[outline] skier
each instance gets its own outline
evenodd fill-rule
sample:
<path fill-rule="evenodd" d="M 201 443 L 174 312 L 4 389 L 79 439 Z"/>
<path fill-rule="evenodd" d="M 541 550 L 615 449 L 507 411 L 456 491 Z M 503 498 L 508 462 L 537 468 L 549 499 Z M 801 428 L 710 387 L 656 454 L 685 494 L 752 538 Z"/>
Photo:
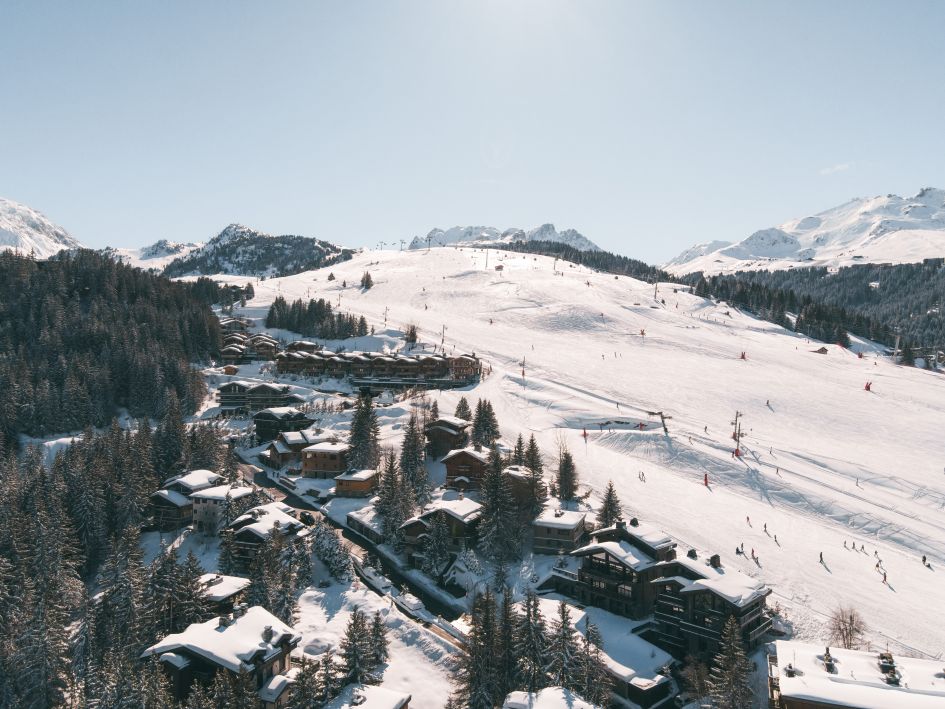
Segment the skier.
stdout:
<path fill-rule="evenodd" d="M 747 526 L 751 526 L 750 517 L 746 515 L 746 523 L 749 525 Z"/>
<path fill-rule="evenodd" d="M 779 545 L 779 544 L 776 533 L 775 535 L 774 533 L 773 539 L 775 543 Z"/>
<path fill-rule="evenodd" d="M 844 540 L 843 545 L 845 549 L 849 549 L 848 548 L 846 540 Z"/>
<path fill-rule="evenodd" d="M 767 535 L 767 526 L 765 522 L 763 526 L 763 530 Z"/>
<path fill-rule="evenodd" d="M 770 400 L 766 400 L 766 406 L 770 407 Z"/>
<path fill-rule="evenodd" d="M 708 487 L 709 486 L 708 475 L 706 472 L 704 475 L 704 486 Z"/>
<path fill-rule="evenodd" d="M 822 565 L 824 562 L 822 550 L 819 555 L 819 561 Z"/>
<path fill-rule="evenodd" d="M 883 573 L 883 583 L 886 584 L 887 582 L 887 575 L 885 571 Z"/>
<path fill-rule="evenodd" d="M 927 555 L 923 555 L 922 558 L 922 563 L 924 566 L 927 565 L 926 556 Z"/>
<path fill-rule="evenodd" d="M 707 426 L 708 425 L 704 426 L 704 433 L 707 433 Z"/>

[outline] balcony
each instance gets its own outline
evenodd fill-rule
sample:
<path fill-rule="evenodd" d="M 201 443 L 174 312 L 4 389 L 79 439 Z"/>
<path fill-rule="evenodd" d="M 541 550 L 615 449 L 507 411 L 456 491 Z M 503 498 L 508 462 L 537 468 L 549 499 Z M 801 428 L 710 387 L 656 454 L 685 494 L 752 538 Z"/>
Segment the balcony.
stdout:
<path fill-rule="evenodd" d="M 763 635 L 771 628 L 772 622 L 770 618 L 764 618 L 762 622 L 757 627 L 750 631 L 747 638 L 749 643 L 752 643 L 758 639 Z"/>
<path fill-rule="evenodd" d="M 574 582 L 578 582 L 578 575 L 576 572 L 563 568 L 556 567 L 552 569 L 552 575 Z"/>
<path fill-rule="evenodd" d="M 593 579 L 597 579 L 616 583 L 629 585 L 633 583 L 633 574 L 617 571 L 608 566 L 587 564 L 581 567 L 580 572 L 581 580 L 588 583 Z"/>

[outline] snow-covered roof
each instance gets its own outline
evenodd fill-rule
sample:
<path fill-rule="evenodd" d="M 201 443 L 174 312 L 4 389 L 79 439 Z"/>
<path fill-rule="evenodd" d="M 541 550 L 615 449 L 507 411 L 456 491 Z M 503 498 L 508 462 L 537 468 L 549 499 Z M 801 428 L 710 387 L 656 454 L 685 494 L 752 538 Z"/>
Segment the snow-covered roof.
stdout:
<path fill-rule="evenodd" d="M 277 454 L 283 455 L 287 454 L 292 453 L 292 449 L 282 441 L 277 439 L 270 444 L 275 450 Z"/>
<path fill-rule="evenodd" d="M 470 446 L 460 449 L 455 449 L 449 452 L 442 460 L 444 462 L 453 458 L 465 452 L 484 463 L 488 462 L 488 452 L 484 449 L 476 450 L 474 446 Z"/>
<path fill-rule="evenodd" d="M 698 574 L 703 578 L 690 581 L 680 589 L 681 593 L 692 592 L 702 590 L 709 590 L 739 607 L 743 606 L 769 594 L 770 590 L 764 583 L 733 568 L 729 570 L 723 566 L 715 568 L 704 559 L 691 559 L 687 555 L 673 560 Z"/>
<path fill-rule="evenodd" d="M 551 508 L 547 508 L 534 520 L 533 525 L 552 528 L 567 529 L 572 529 L 580 525 L 583 525 L 586 517 L 586 512 L 582 511 L 563 510 L 559 510 Z"/>
<path fill-rule="evenodd" d="M 775 644 L 778 661 L 777 671 L 781 696 L 799 701 L 865 709 L 929 709 L 945 706 L 945 671 L 940 660 L 928 660 L 897 656 L 893 657 L 899 677 L 899 686 L 887 684 L 878 664 L 878 653 L 830 647 L 830 654 L 835 664 L 835 673 L 827 672 L 823 665 L 824 646 L 778 639 Z M 788 677 L 785 670 L 790 663 L 797 671 L 794 677 Z"/>
<path fill-rule="evenodd" d="M 377 475 L 377 470 L 366 469 L 364 470 L 347 472 L 334 477 L 336 481 L 342 480 L 343 481 L 365 481 L 369 480 Z"/>
<path fill-rule="evenodd" d="M 508 465 L 503 470 L 503 474 L 514 477 L 525 479 L 531 476 L 531 472 L 525 466 L 519 465 Z"/>
<path fill-rule="evenodd" d="M 259 606 L 249 608 L 222 627 L 217 618 L 201 623 L 190 624 L 183 632 L 169 635 L 143 652 L 142 656 L 169 653 L 179 654 L 184 651 L 197 655 L 216 665 L 237 673 L 242 669 L 252 670 L 251 658 L 260 652 L 264 661 L 280 652 L 279 643 L 285 639 L 298 642 L 301 636 L 271 613 Z M 271 640 L 264 640 L 264 633 L 267 627 L 272 628 Z"/>
<path fill-rule="evenodd" d="M 449 499 L 444 497 L 438 500 L 434 500 L 423 513 L 421 517 L 427 517 L 440 510 L 444 511 L 462 522 L 471 522 L 478 518 L 482 506 L 477 502 L 467 497 L 458 497 Z"/>
<path fill-rule="evenodd" d="M 369 504 L 361 508 L 348 512 L 347 517 L 358 521 L 368 527 L 377 532 L 382 532 L 382 520 L 379 516 L 373 504 Z"/>
<path fill-rule="evenodd" d="M 152 497 L 158 497 L 164 499 L 177 507 L 185 507 L 192 504 L 190 499 L 185 495 L 173 490 L 161 489 L 152 494 Z"/>
<path fill-rule="evenodd" d="M 264 540 L 270 536 L 274 524 L 278 524 L 279 529 L 294 528 L 302 526 L 300 522 L 290 514 L 292 508 L 280 502 L 273 502 L 253 508 L 234 520 L 230 526 L 240 532 L 246 529 Z"/>
<path fill-rule="evenodd" d="M 160 655 L 159 659 L 163 662 L 169 663 L 180 669 L 184 669 L 190 664 L 190 660 L 183 656 L 172 652 L 167 652 Z"/>
<path fill-rule="evenodd" d="M 213 573 L 205 573 L 200 578 L 200 583 L 206 587 L 202 595 L 210 601 L 217 602 L 224 600 L 243 590 L 250 584 L 250 580 L 246 578 L 235 576 L 230 576 Z"/>
<path fill-rule="evenodd" d="M 274 703 L 280 698 L 285 690 L 295 681 L 294 677 L 295 673 L 293 671 L 292 675 L 282 674 L 276 674 L 269 678 L 256 693 L 263 702 Z"/>
<path fill-rule="evenodd" d="M 335 699 L 325 705 L 326 709 L 350 709 L 356 707 L 360 709 L 402 709 L 410 703 L 411 695 L 374 685 L 347 685 Z"/>
<path fill-rule="evenodd" d="M 180 485 L 188 489 L 193 492 L 210 486 L 222 479 L 222 476 L 209 470 L 203 469 L 198 469 L 176 477 L 168 479 L 164 483 L 165 487 L 172 484 Z"/>
<path fill-rule="evenodd" d="M 335 453 L 348 450 L 348 444 L 343 442 L 330 440 L 325 440 L 308 446 L 302 450 L 305 452 L 314 452 Z"/>
<path fill-rule="evenodd" d="M 595 709 L 594 705 L 587 702 L 569 690 L 559 687 L 548 687 L 536 692 L 515 691 L 509 694 L 502 705 L 502 709 Z"/>
<path fill-rule="evenodd" d="M 256 414 L 255 416 L 268 413 L 278 418 L 283 418 L 302 414 L 296 407 L 282 406 L 284 407 L 274 407 L 263 409 Z"/>
<path fill-rule="evenodd" d="M 459 417 L 447 415 L 440 415 L 435 420 L 430 423 L 430 426 L 435 426 L 440 423 L 444 423 L 454 428 L 465 428 L 471 425 L 470 422 Z"/>
<path fill-rule="evenodd" d="M 642 542 L 654 548 L 658 548 L 674 544 L 671 538 L 662 530 L 650 524 L 636 520 L 635 525 L 628 522 L 624 522 L 624 530 L 638 539 Z M 618 525 L 600 529 L 593 531 L 595 536 L 603 532 L 612 532 L 618 529 Z"/>
<path fill-rule="evenodd" d="M 311 444 L 330 439 L 337 438 L 337 434 L 329 432 L 317 432 L 312 429 L 306 429 L 301 431 L 290 431 L 280 433 L 280 437 L 286 444 L 293 445 Z"/>
<path fill-rule="evenodd" d="M 618 541 L 595 542 L 575 550 L 570 554 L 578 556 L 583 556 L 599 552 L 606 552 L 626 566 L 636 571 L 641 571 L 652 566 L 654 562 L 650 556 L 628 542 L 622 540 Z"/>
<path fill-rule="evenodd" d="M 203 499 L 224 500 L 229 493 L 230 499 L 238 499 L 250 495 L 254 490 L 248 486 L 234 486 L 227 484 L 204 489 L 189 495 L 193 499 Z"/>

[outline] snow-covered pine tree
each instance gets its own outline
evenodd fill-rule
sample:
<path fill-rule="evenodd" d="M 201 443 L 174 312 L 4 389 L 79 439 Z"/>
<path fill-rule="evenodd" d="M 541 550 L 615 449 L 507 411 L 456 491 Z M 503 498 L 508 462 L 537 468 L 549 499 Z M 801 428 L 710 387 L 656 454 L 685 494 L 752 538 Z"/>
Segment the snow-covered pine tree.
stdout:
<path fill-rule="evenodd" d="M 235 454 L 234 445 L 228 444 L 223 455 L 223 460 L 221 470 L 221 474 L 228 485 L 235 486 L 242 482 L 239 466 L 239 462 Z"/>
<path fill-rule="evenodd" d="M 481 511 L 479 533 L 479 544 L 484 556 L 496 562 L 504 562 L 516 556 L 520 551 L 520 536 L 517 532 L 518 526 L 517 512 L 508 477 L 503 474 L 504 463 L 497 447 L 493 445 L 481 484 Z"/>
<path fill-rule="evenodd" d="M 450 542 L 450 528 L 442 511 L 434 516 L 433 522 L 427 535 L 423 547 L 424 558 L 422 570 L 439 583 L 440 575 L 444 572 L 451 557 L 449 548 Z"/>
<path fill-rule="evenodd" d="M 553 621 L 548 646 L 548 672 L 553 686 L 561 686 L 567 688 L 573 688 L 578 684 L 580 671 L 579 650 L 576 641 L 569 606 L 562 600 L 559 604 L 558 615 Z"/>
<path fill-rule="evenodd" d="M 389 657 L 389 646 L 387 638 L 387 630 L 379 611 L 375 611 L 370 628 L 370 646 L 372 653 L 371 660 L 375 669 L 387 661 Z"/>
<path fill-rule="evenodd" d="M 525 443 L 522 434 L 520 433 L 517 438 L 511 457 L 510 463 L 513 465 L 525 466 Z"/>
<path fill-rule="evenodd" d="M 439 418 L 439 414 L 438 401 L 435 399 L 432 403 L 430 410 L 430 417 L 431 421 L 435 421 Z"/>
<path fill-rule="evenodd" d="M 323 704 L 317 699 L 324 694 L 324 689 L 319 672 L 320 666 L 318 661 L 309 660 L 304 655 L 298 665 L 298 671 L 295 676 L 295 680 L 290 687 L 289 698 L 285 709 L 315 709 Z"/>
<path fill-rule="evenodd" d="M 499 606 L 497 625 L 496 657 L 497 665 L 497 694 L 500 703 L 512 691 L 519 687 L 518 664 L 516 654 L 515 632 L 519 615 L 514 610 L 511 587 L 507 586 L 503 590 L 502 602 Z"/>
<path fill-rule="evenodd" d="M 319 661 L 319 680 L 320 684 L 323 689 L 323 694 L 319 697 L 315 698 L 323 704 L 326 703 L 338 695 L 343 687 L 343 671 L 336 659 L 335 654 L 333 649 L 329 648 L 321 657 Z"/>
<path fill-rule="evenodd" d="M 548 682 L 547 668 L 549 664 L 547 629 L 540 608 L 538 598 L 533 589 L 529 589 L 524 602 L 522 613 L 518 616 L 515 634 L 515 654 L 518 664 L 517 674 L 522 688 L 529 692 L 535 692 L 547 686 Z"/>
<path fill-rule="evenodd" d="M 203 588 L 200 579 L 204 572 L 197 557 L 190 550 L 184 562 L 178 569 L 174 591 L 175 605 L 178 611 L 172 624 L 173 632 L 182 632 L 188 625 L 206 620 L 209 616 L 209 609 L 202 592 Z"/>
<path fill-rule="evenodd" d="M 473 603 L 466 652 L 459 656 L 457 672 L 455 676 L 456 698 L 459 703 L 469 709 L 491 709 L 498 704 L 497 666 L 495 652 L 497 638 L 495 597 L 488 590 L 483 594 L 477 596 Z"/>
<path fill-rule="evenodd" d="M 605 528 L 613 526 L 616 522 L 622 518 L 621 505 L 612 481 L 608 481 L 601 507 L 596 518 L 599 528 Z"/>
<path fill-rule="evenodd" d="M 362 393 L 358 398 L 352 418 L 349 439 L 348 465 L 355 470 L 365 469 L 376 469 L 380 454 L 379 441 L 379 427 L 376 414 L 370 394 Z"/>
<path fill-rule="evenodd" d="M 311 584 L 313 570 L 311 541 L 307 538 L 297 540 L 293 546 L 291 564 L 294 581 L 294 589 L 297 594 Z"/>
<path fill-rule="evenodd" d="M 746 709 L 752 706 L 752 698 L 753 694 L 750 683 L 750 666 L 742 646 L 740 628 L 734 616 L 729 616 L 723 628 L 719 650 L 714 659 L 708 682 L 713 705 L 719 709 Z"/>
<path fill-rule="evenodd" d="M 359 608 L 355 607 L 349 617 L 344 637 L 340 644 L 344 678 L 345 683 L 372 683 L 376 681 L 372 665 L 371 631 L 367 623 L 366 616 Z"/>
<path fill-rule="evenodd" d="M 578 481 L 576 467 L 572 455 L 566 446 L 562 445 L 559 454 L 559 460 L 556 480 L 558 493 L 559 498 L 563 501 L 571 501 L 576 497 Z"/>
<path fill-rule="evenodd" d="M 416 503 L 421 506 L 429 500 L 429 483 L 427 471 L 424 462 L 424 437 L 415 412 L 411 412 L 405 430 L 399 462 L 402 481 Z"/>
<path fill-rule="evenodd" d="M 609 703 L 611 684 L 610 676 L 602 656 L 602 639 L 599 629 L 588 620 L 581 644 L 579 662 L 579 682 L 573 689 L 586 700 L 595 705 L 603 706 Z"/>
<path fill-rule="evenodd" d="M 222 574 L 231 574 L 235 572 L 236 568 L 236 561 L 233 537 L 233 531 L 225 529 L 220 532 L 220 543 L 218 555 L 218 567 Z"/>
<path fill-rule="evenodd" d="M 373 285 L 373 280 L 370 273 L 367 271 L 365 271 L 361 278 L 360 284 L 362 289 L 366 290 L 370 289 Z"/>
<path fill-rule="evenodd" d="M 468 401 L 464 395 L 458 402 L 454 412 L 454 416 L 468 421 L 473 421 L 473 415 L 468 402 Z"/>
<path fill-rule="evenodd" d="M 533 433 L 525 449 L 524 464 L 529 472 L 528 481 L 528 513 L 531 518 L 537 517 L 544 508 L 547 498 L 547 489 L 543 479 L 543 464 L 542 457 Z"/>

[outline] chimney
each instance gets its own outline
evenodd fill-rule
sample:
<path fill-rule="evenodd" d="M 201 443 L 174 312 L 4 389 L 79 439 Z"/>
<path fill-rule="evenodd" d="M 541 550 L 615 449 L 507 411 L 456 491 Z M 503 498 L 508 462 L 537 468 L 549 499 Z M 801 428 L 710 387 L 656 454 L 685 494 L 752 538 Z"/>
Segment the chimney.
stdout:
<path fill-rule="evenodd" d="M 698 554 L 696 550 L 697 549 L 691 548 L 687 553 L 688 558 L 692 559 L 696 559 L 698 558 Z"/>
<path fill-rule="evenodd" d="M 218 619 L 218 628 L 225 628 L 229 626 L 232 622 L 231 616 L 227 615 L 221 615 Z"/>
<path fill-rule="evenodd" d="M 562 516 L 563 514 L 563 510 L 558 509 L 554 511 L 554 516 L 557 518 Z"/>
<path fill-rule="evenodd" d="M 714 554 L 710 557 L 709 562 L 710 566 L 717 569 L 721 568 L 721 563 L 719 554 Z"/>
<path fill-rule="evenodd" d="M 266 625 L 263 630 L 262 635 L 263 640 L 268 643 L 272 640 L 273 634 L 273 629 L 271 625 Z"/>
<path fill-rule="evenodd" d="M 617 520 L 615 524 L 616 528 L 620 530 L 626 530 L 626 523 L 625 521 L 621 519 L 622 520 Z"/>
<path fill-rule="evenodd" d="M 635 527 L 639 526 L 639 522 L 638 518 L 634 517 L 633 516 L 630 520 L 630 526 Z"/>
<path fill-rule="evenodd" d="M 458 494 L 458 498 L 459 500 L 463 500 L 464 498 L 464 494 L 462 490 L 460 490 Z"/>
<path fill-rule="evenodd" d="M 474 450 L 477 452 L 481 452 L 482 451 L 482 447 L 480 443 L 476 443 L 474 446 Z"/>

